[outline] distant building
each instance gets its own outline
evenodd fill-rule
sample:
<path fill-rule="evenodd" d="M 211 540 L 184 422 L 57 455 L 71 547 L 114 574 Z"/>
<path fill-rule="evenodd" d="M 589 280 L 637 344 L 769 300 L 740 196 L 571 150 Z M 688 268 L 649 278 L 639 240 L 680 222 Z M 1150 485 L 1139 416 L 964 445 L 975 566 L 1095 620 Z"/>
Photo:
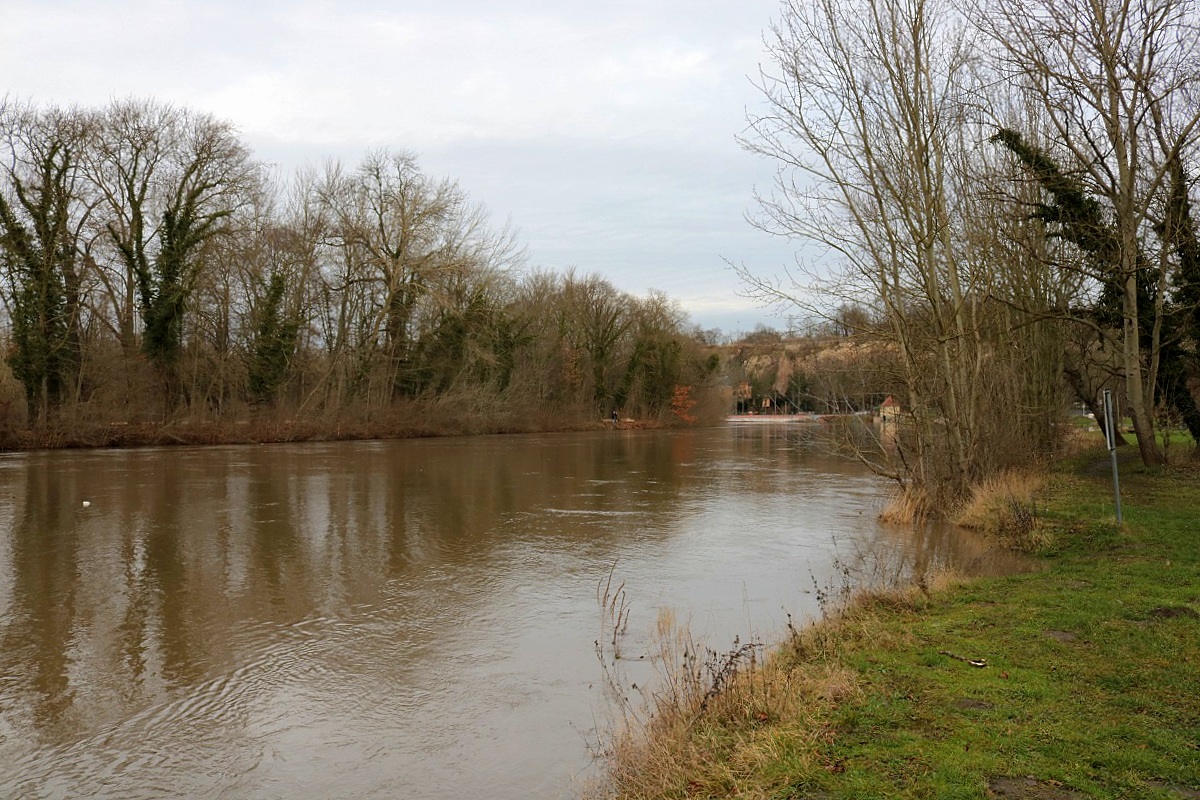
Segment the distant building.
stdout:
<path fill-rule="evenodd" d="M 890 394 L 880 405 L 878 411 L 878 420 L 883 423 L 893 423 L 898 421 L 902 410 L 900 405 Z"/>

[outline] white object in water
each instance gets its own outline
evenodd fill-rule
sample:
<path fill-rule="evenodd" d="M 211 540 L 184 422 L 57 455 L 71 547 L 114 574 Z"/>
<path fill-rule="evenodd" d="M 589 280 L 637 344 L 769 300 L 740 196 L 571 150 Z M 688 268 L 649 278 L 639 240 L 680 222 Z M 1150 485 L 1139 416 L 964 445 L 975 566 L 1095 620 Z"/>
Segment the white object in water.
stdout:
<path fill-rule="evenodd" d="M 85 501 L 82 501 L 82 506 L 85 508 L 90 507 L 91 503 L 87 500 L 83 500 Z"/>

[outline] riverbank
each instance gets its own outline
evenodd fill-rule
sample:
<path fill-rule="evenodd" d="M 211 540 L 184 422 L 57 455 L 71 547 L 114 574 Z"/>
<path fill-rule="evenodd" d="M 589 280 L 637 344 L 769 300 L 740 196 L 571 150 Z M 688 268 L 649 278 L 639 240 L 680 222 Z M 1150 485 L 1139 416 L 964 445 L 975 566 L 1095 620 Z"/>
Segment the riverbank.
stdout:
<path fill-rule="evenodd" d="M 929 578 L 905 591 L 863 595 L 821 623 L 797 631 L 762 664 L 746 656 L 720 658 L 682 703 L 662 704 L 648 724 L 623 733 L 613 744 L 609 774 L 611 795 L 620 798 L 746 797 L 755 798 L 1021 798 L 1036 800 L 1083 798 L 1200 798 L 1200 472 L 1193 468 L 1147 469 L 1128 464 L 1122 474 L 1125 526 L 1117 530 L 1107 478 L 1092 459 L 1060 467 L 1036 500 L 1040 568 L 1032 573 L 971 581 Z"/>
<path fill-rule="evenodd" d="M 668 423 L 655 419 L 623 419 L 615 424 L 608 420 L 592 420 L 569 416 L 554 417 L 505 414 L 482 415 L 415 406 L 398 413 L 368 417 L 281 419 L 273 416 L 236 420 L 210 420 L 185 417 L 160 421 L 61 423 L 0 432 L 0 452 L 41 450 L 221 445 L 418 438 L 465 435 L 564 432 L 608 429 L 637 430 L 671 427 Z"/>

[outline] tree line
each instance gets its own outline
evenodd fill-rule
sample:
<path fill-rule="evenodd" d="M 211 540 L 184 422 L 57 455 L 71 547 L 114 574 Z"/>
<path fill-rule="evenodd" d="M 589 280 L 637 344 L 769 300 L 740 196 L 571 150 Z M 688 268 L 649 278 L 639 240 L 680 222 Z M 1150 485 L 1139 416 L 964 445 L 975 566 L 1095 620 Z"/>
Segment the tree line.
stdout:
<path fill-rule="evenodd" d="M 906 412 L 898 460 L 876 466 L 901 482 L 917 506 L 935 513 L 953 508 L 980 481 L 1000 471 L 1053 455 L 1061 444 L 1063 410 L 1075 399 L 1098 413 L 1101 391 L 1115 389 L 1145 464 L 1164 463 L 1163 436 L 1178 425 L 1200 442 L 1197 390 L 1200 383 L 1200 247 L 1193 201 L 1200 129 L 1200 17 L 1192 0 L 976 0 L 965 5 L 939 0 L 788 0 L 767 39 L 772 62 L 759 79 L 765 109 L 752 117 L 743 144 L 778 165 L 774 190 L 760 197 L 759 226 L 804 241 L 791 286 L 741 269 L 762 295 L 799 303 L 838 322 L 837 310 L 856 309 L 856 335 L 874 338 L 894 356 L 891 381 Z"/>
<path fill-rule="evenodd" d="M 678 306 L 664 295 L 629 296 L 598 276 L 530 270 L 514 230 L 492 224 L 485 209 L 452 180 L 429 176 L 410 152 L 369 152 L 354 167 L 333 161 L 280 177 L 253 156 L 230 123 L 184 108 L 147 100 L 121 100 L 100 108 L 51 108 L 7 99 L 0 106 L 0 342 L 11 377 L 4 398 L 9 433 L 20 419 L 31 429 L 94 431 L 112 423 L 308 419 L 330 426 L 354 422 L 376 431 L 435 412 L 489 430 L 572 424 L 611 413 L 669 418 L 677 387 L 694 387 L 693 400 L 703 400 L 717 365 Z"/>

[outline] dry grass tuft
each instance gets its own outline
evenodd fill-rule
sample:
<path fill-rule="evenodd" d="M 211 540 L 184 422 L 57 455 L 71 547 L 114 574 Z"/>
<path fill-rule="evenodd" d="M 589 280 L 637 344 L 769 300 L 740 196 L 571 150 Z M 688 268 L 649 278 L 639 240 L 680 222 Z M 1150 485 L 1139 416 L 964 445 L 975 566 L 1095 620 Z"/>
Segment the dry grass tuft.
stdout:
<path fill-rule="evenodd" d="M 880 609 L 888 611 L 917 612 L 928 607 L 932 596 L 961 584 L 964 580 L 961 575 L 948 567 L 939 567 L 916 576 L 911 583 L 902 586 L 876 587 L 861 590 L 854 593 L 846 615 L 852 617 L 856 611 Z"/>
<path fill-rule="evenodd" d="M 1065 426 L 1060 444 L 1060 458 L 1075 458 L 1092 451 L 1103 445 L 1104 438 L 1097 427 L 1084 428 L 1073 426 Z"/>
<path fill-rule="evenodd" d="M 1045 476 L 1039 473 L 1010 471 L 987 480 L 975 488 L 969 501 L 955 519 L 955 523 L 991 536 L 1016 549 L 1032 551 L 1045 544 L 1045 535 L 1038 530 L 1035 501 L 1037 493 L 1045 483 Z"/>
<path fill-rule="evenodd" d="M 894 493 L 880 513 L 879 520 L 887 524 L 902 525 L 918 524 L 928 518 L 932 506 L 930 498 L 918 488 L 909 485 Z"/>
<path fill-rule="evenodd" d="M 626 799 L 695 796 L 773 797 L 787 785 L 788 775 L 778 772 L 780 762 L 822 769 L 830 741 L 835 737 L 838 708 L 861 701 L 864 691 L 860 674 L 843 662 L 844 651 L 862 642 L 902 646 L 905 635 L 883 621 L 897 610 L 916 612 L 929 605 L 933 595 L 961 582 L 960 576 L 938 572 L 905 587 L 860 592 L 837 613 L 797 628 L 789 624 L 790 638 L 763 658 L 761 645 L 738 643 L 722 654 L 698 645 L 671 611 L 660 612 L 657 622 L 659 685 L 641 714 L 623 714 L 623 725 L 607 742 L 603 783 L 593 784 L 583 795 L 588 798 L 615 797 Z"/>
<path fill-rule="evenodd" d="M 818 759 L 824 726 L 819 720 L 821 711 L 858 693 L 855 673 L 829 666 L 787 669 L 770 661 L 746 667 L 717 694 L 708 696 L 708 690 L 681 694 L 668 691 L 654 697 L 653 713 L 642 725 L 625 727 L 614 739 L 607 762 L 606 785 L 593 787 L 592 797 L 646 798 L 672 796 L 761 796 L 753 788 L 762 778 L 762 772 L 786 754 L 787 760 L 814 762 Z"/>
<path fill-rule="evenodd" d="M 777 758 L 779 748 L 795 748 L 796 733 L 785 733 L 767 723 L 798 715 L 805 700 L 845 691 L 845 678 L 833 682 L 803 677 L 799 671 L 783 669 L 763 660 L 761 644 L 735 641 L 730 649 L 721 653 L 696 642 L 688 628 L 669 610 L 660 611 L 656 624 L 657 649 L 653 660 L 660 675 L 656 690 L 647 697 L 646 708 L 639 713 L 622 713 L 623 724 L 607 741 L 604 783 L 591 786 L 584 797 L 645 798 L 680 795 L 726 795 L 748 774 L 752 774 Z"/>

